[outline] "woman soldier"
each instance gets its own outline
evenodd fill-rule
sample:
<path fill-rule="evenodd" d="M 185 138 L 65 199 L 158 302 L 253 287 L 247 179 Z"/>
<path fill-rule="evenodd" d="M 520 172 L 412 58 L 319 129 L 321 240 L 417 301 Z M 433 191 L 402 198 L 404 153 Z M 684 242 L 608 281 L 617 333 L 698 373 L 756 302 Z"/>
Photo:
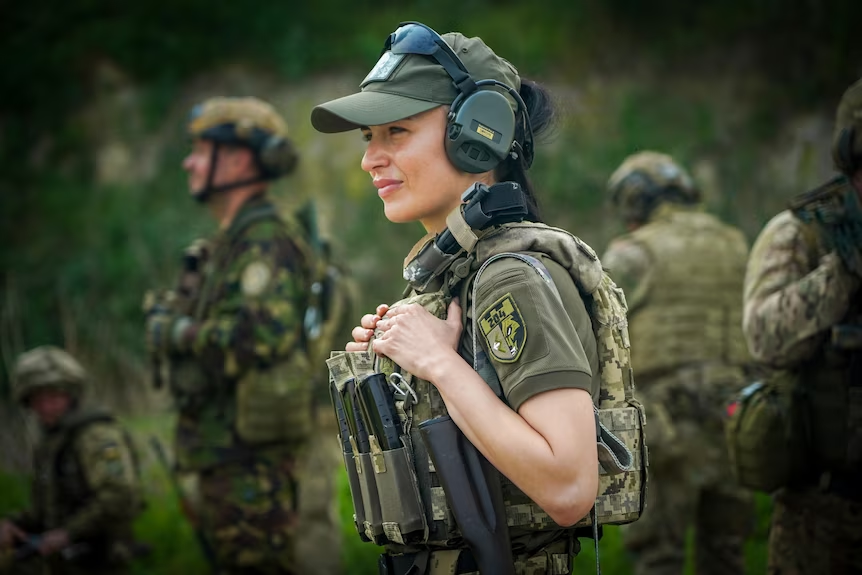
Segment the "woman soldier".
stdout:
<path fill-rule="evenodd" d="M 568 270 L 542 253 L 531 259 L 502 258 L 488 264 L 468 302 L 457 296 L 468 291 L 453 287 L 451 301 L 438 318 L 420 305 L 379 306 L 374 314 L 364 315 L 345 348 L 349 352 L 365 351 L 373 339 L 373 352 L 390 359 L 416 380 L 432 382 L 428 394 L 419 393 L 413 413 L 435 414 L 421 405 L 426 400 L 448 414 L 470 441 L 500 473 L 529 499 L 518 506 L 509 492 L 505 499 L 515 574 L 568 574 L 578 543 L 566 529 L 589 513 L 596 497 L 598 477 L 594 401 L 599 389 L 599 362 L 596 341 L 585 304 Z M 532 159 L 532 134 L 544 132 L 554 115 L 548 92 L 536 84 L 520 78 L 516 69 L 479 39 L 451 32 L 442 36 L 420 23 L 405 23 L 389 36 L 381 58 L 361 84 L 361 92 L 315 106 L 310 120 L 324 134 L 359 129 L 368 145 L 360 165 L 371 176 L 390 222 L 421 222 L 428 234 L 409 255 L 408 262 L 447 228 L 447 215 L 460 213 L 464 191 L 511 181 L 519 184 L 527 203 L 526 221 L 542 222 L 527 173 Z M 477 573 L 474 556 L 461 541 L 434 532 L 447 517 L 435 507 L 429 529 L 419 544 L 401 545 L 390 536 L 380 566 L 382 573 Z M 414 296 L 422 292 L 433 281 L 412 282 Z M 415 457 L 419 487 L 423 488 L 421 457 Z M 499 397 L 487 380 L 503 391 Z M 471 312 L 462 315 L 462 304 Z"/>

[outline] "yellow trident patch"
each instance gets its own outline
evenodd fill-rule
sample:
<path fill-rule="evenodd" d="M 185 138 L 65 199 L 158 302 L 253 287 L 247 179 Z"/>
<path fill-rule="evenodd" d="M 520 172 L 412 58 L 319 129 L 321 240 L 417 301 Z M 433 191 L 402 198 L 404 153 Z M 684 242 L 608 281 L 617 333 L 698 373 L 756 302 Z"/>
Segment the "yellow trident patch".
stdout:
<path fill-rule="evenodd" d="M 499 361 L 505 363 L 513 363 L 519 358 L 526 342 L 526 327 L 520 312 L 511 294 L 507 293 L 499 299 L 481 314 L 478 323 L 480 329 L 487 342 L 491 354 Z"/>

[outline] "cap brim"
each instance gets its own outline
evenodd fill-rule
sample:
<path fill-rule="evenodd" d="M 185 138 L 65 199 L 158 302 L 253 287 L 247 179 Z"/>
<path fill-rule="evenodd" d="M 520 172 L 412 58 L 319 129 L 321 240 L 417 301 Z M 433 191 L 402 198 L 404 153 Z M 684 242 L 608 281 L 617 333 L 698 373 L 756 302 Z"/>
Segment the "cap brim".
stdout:
<path fill-rule="evenodd" d="M 373 91 L 365 91 L 350 95 L 316 106 L 311 112 L 311 123 L 316 130 L 325 133 L 337 133 L 355 129 L 365 126 L 381 125 L 421 113 L 442 105 L 441 103 L 415 99 L 399 95 Z"/>

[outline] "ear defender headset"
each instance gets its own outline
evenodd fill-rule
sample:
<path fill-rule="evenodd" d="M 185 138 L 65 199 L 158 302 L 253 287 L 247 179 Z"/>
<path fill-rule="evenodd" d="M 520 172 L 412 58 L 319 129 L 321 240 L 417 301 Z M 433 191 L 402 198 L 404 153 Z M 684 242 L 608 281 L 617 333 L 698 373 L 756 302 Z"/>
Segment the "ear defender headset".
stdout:
<path fill-rule="evenodd" d="M 431 57 L 447 71 L 459 93 L 450 106 L 445 137 L 445 149 L 450 162 L 460 170 L 469 173 L 482 173 L 492 170 L 509 156 L 521 160 L 526 170 L 531 166 L 533 159 L 533 135 L 525 104 L 517 90 L 495 79 L 474 80 L 459 57 L 438 33 L 425 25 L 417 22 L 403 22 L 388 38 L 382 52 L 390 51 L 395 54 L 417 54 Z M 493 88 L 503 88 L 517 103 L 517 110 L 513 112 L 510 103 L 502 92 Z M 520 128 L 523 142 L 516 140 Z"/>
<path fill-rule="evenodd" d="M 213 193 L 226 191 L 247 185 L 264 181 L 269 181 L 291 172 L 297 163 L 297 155 L 285 137 L 239 121 L 224 123 L 208 128 L 195 137 L 210 140 L 213 144 L 208 175 L 204 188 L 194 195 L 195 199 L 202 202 L 206 201 Z M 251 149 L 260 172 L 259 176 L 216 186 L 213 182 L 221 145 L 235 145 Z M 204 112 L 203 105 L 194 107 L 190 115 L 192 120 Z"/>

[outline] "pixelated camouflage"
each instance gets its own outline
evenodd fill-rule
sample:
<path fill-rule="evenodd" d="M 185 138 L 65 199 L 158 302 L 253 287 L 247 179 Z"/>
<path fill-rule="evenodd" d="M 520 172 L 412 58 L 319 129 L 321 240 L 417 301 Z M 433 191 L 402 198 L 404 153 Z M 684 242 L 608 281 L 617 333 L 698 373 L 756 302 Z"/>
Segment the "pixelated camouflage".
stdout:
<path fill-rule="evenodd" d="M 657 206 L 664 202 L 689 203 L 699 203 L 701 194 L 688 172 L 667 155 L 652 151 L 646 151 L 628 156 L 611 176 L 607 184 L 607 190 L 612 204 L 623 221 L 641 223 L 646 221 Z"/>
<path fill-rule="evenodd" d="M 851 175 L 862 166 L 860 162 L 862 158 L 862 78 L 848 88 L 844 93 L 838 107 L 831 150 L 834 163 L 837 169 L 847 175 Z"/>
<path fill-rule="evenodd" d="M 476 245 L 474 269 L 496 254 L 507 252 L 543 252 L 568 269 L 579 288 L 592 296 L 587 307 L 593 317 L 602 371 L 599 416 L 603 425 L 624 442 L 634 457 L 628 470 L 601 468 L 599 495 L 595 501 L 601 523 L 634 521 L 641 512 L 645 482 L 646 459 L 642 436 L 644 417 L 639 404 L 633 396 L 633 383 L 629 361 L 624 296 L 603 272 L 597 257 L 589 247 L 567 232 L 539 224 L 510 224 L 482 237 Z M 402 400 L 396 405 L 406 429 L 411 429 L 415 468 L 421 499 L 426 512 L 428 531 L 425 543 L 433 548 L 449 546 L 457 535 L 457 527 L 450 524 L 451 514 L 433 464 L 412 422 L 421 422 L 446 413 L 446 407 L 438 391 L 430 382 L 402 373 L 406 385 L 415 391 L 418 401 L 408 408 Z M 510 482 L 502 478 L 510 532 L 529 548 L 532 539 L 548 541 L 548 531 L 564 530 Z M 391 361 L 381 356 L 375 363 L 371 352 L 343 353 L 328 360 L 330 370 L 336 382 L 378 371 L 389 374 L 396 368 Z M 553 550 L 545 543 L 541 546 L 544 551 L 531 558 L 516 557 L 516 572 L 543 575 L 554 573 L 569 573 L 569 558 L 574 551 L 564 549 L 573 539 L 562 535 L 563 552 Z M 437 317 L 445 317 L 449 300 L 440 290 L 426 293 L 416 293 L 392 306 L 416 302 Z M 484 353 L 478 354 L 473 350 L 474 367 L 486 380 L 495 379 L 494 370 Z M 475 312 L 467 311 L 468 317 L 460 348 L 473 349 L 472 322 Z M 463 285 L 462 300 L 465 310 L 469 310 L 472 293 Z M 393 543 L 386 548 L 396 553 L 405 549 Z M 576 527 L 589 526 L 589 518 L 585 518 Z M 499 388 L 499 381 L 489 381 L 489 385 Z"/>
<path fill-rule="evenodd" d="M 628 295 L 632 361 L 638 373 L 638 394 L 651 418 L 646 437 L 650 450 L 650 484 L 646 510 L 639 521 L 623 528 L 625 546 L 634 553 L 636 574 L 681 573 L 685 562 L 685 538 L 688 527 L 695 524 L 695 553 L 698 573 L 743 573 L 742 543 L 752 524 L 753 510 L 750 495 L 734 485 L 726 455 L 722 424 L 723 407 L 727 397 L 746 383 L 743 366 L 750 361 L 741 331 L 742 288 L 748 248 L 741 232 L 693 206 L 667 203 L 658 206 L 640 228 L 613 240 L 601 261 Z"/>
<path fill-rule="evenodd" d="M 85 370 L 75 358 L 63 350 L 53 346 L 40 346 L 19 356 L 14 369 L 13 380 L 13 396 L 17 402 L 24 404 L 35 390 L 50 388 L 64 390 L 74 398 L 79 398 L 83 393 L 87 378 Z"/>
<path fill-rule="evenodd" d="M 36 572 L 45 567 L 51 573 L 93 573 L 99 575 L 124 572 L 131 554 L 132 522 L 142 508 L 140 486 L 136 470 L 136 460 L 130 438 L 109 413 L 103 411 L 76 409 L 66 414 L 56 427 L 46 431 L 34 452 L 34 472 L 31 484 L 31 508 L 9 518 L 27 533 L 39 534 L 52 529 L 67 529 L 71 541 L 83 551 L 73 559 L 51 558 L 47 560 L 34 558 L 15 566 L 14 572 Z"/>

